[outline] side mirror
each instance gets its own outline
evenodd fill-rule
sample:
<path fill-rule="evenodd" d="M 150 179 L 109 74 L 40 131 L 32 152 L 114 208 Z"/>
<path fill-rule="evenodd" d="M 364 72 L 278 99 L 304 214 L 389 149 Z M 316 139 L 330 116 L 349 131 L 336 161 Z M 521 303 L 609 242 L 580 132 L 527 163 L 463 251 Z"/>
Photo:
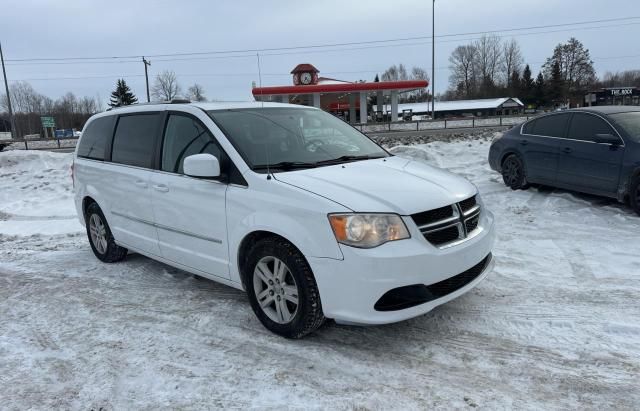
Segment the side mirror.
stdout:
<path fill-rule="evenodd" d="M 620 145 L 621 141 L 619 137 L 608 133 L 606 134 L 596 134 L 595 142 L 601 144 Z"/>
<path fill-rule="evenodd" d="M 183 168 L 186 175 L 194 177 L 207 178 L 214 178 L 220 176 L 220 164 L 218 159 L 211 154 L 195 154 L 185 158 Z"/>

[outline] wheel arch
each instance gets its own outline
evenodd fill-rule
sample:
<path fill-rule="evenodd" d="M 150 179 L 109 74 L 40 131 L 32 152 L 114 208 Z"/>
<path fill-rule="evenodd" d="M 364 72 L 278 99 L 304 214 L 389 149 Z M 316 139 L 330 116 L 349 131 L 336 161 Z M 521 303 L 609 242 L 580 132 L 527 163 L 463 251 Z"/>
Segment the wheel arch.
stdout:
<path fill-rule="evenodd" d="M 635 166 L 637 167 L 633 168 L 629 174 L 629 176 L 623 184 L 624 184 L 619 191 L 619 201 L 625 202 L 629 200 L 629 196 L 632 184 L 635 179 L 640 177 L 640 166 Z"/>
<path fill-rule="evenodd" d="M 82 203 L 82 210 L 83 216 L 86 222 L 87 209 L 92 203 L 94 203 L 98 204 L 96 200 L 92 197 L 88 195 L 83 198 Z"/>
<path fill-rule="evenodd" d="M 514 149 L 508 149 L 503 152 L 501 157 L 500 160 L 500 167 L 502 168 L 503 165 L 506 159 L 511 155 L 515 155 L 520 158 L 524 166 L 524 160 L 522 154 L 518 151 Z"/>
<path fill-rule="evenodd" d="M 236 261 L 238 269 L 238 273 L 243 287 L 246 290 L 245 280 L 246 281 L 245 275 L 246 276 L 245 270 L 249 254 L 253 245 L 267 238 L 278 238 L 287 242 L 297 250 L 305 258 L 299 247 L 286 237 L 272 231 L 266 230 L 256 230 L 246 234 L 242 240 L 241 240 L 237 249 Z"/>

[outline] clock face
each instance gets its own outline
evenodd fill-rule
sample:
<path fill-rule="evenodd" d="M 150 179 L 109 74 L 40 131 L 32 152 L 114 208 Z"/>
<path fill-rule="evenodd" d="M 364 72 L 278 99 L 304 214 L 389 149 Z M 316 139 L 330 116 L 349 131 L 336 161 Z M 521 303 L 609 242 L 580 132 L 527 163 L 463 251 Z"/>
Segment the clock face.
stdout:
<path fill-rule="evenodd" d="M 294 85 L 299 85 L 300 83 L 300 81 L 299 74 L 297 73 L 293 75 L 293 81 Z"/>
<path fill-rule="evenodd" d="M 312 79 L 312 74 L 308 72 L 302 72 L 300 76 L 301 83 L 307 85 L 311 83 Z"/>

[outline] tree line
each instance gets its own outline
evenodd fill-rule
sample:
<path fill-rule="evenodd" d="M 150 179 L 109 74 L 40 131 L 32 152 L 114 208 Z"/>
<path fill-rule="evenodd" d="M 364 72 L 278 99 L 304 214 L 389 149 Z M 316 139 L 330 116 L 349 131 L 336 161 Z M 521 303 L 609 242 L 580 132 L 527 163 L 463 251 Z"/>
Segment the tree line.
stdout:
<path fill-rule="evenodd" d="M 207 101 L 204 88 L 201 84 L 196 83 L 189 87 L 185 93 L 182 92 L 182 88 L 178 81 L 177 76 L 174 71 L 164 71 L 157 75 L 150 90 L 150 96 L 153 102 L 158 102 L 169 101 L 180 98 L 184 98 L 193 101 L 202 102 Z M 119 79 L 116 84 L 116 88 L 111 94 L 109 105 L 111 107 L 116 107 L 138 103 L 138 99 L 131 90 L 124 79 Z"/>
<path fill-rule="evenodd" d="M 447 100 L 501 97 L 519 97 L 527 106 L 544 107 L 572 104 L 582 104 L 585 95 L 590 89 L 600 86 L 595 73 L 594 65 L 589 52 L 579 40 L 571 38 L 565 43 L 560 43 L 555 47 L 551 56 L 547 58 L 535 79 L 529 65 L 525 63 L 519 44 L 514 39 L 503 41 L 495 35 L 485 35 L 476 41 L 456 47 L 449 58 L 451 74 L 449 79 L 450 85 L 443 97 Z M 610 85 L 623 78 L 611 76 Z"/>
<path fill-rule="evenodd" d="M 99 96 L 88 96 L 78 97 L 73 92 L 68 92 L 59 98 L 55 100 L 36 91 L 28 82 L 20 81 L 11 84 L 9 89 L 16 128 L 16 135 L 21 137 L 27 135 L 43 135 L 41 116 L 52 116 L 55 120 L 56 128 L 81 130 L 89 117 L 96 113 L 103 111 L 105 107 Z M 182 97 L 197 101 L 206 101 L 204 88 L 197 83 L 187 88 L 186 94 L 183 94 L 175 73 L 171 71 L 165 71 L 156 76 L 151 90 L 154 102 L 167 101 Z M 138 103 L 138 99 L 132 91 L 124 79 L 118 79 L 114 90 L 111 94 L 108 107 L 116 107 Z M 6 94 L 0 94 L 0 131 L 9 131 L 8 101 Z"/>
<path fill-rule="evenodd" d="M 37 92 L 28 82 L 20 81 L 10 85 L 9 89 L 16 127 L 17 136 L 42 133 L 41 116 L 54 116 L 57 128 L 71 128 L 80 129 L 91 115 L 103 110 L 103 105 L 99 97 L 88 96 L 78 97 L 70 91 L 56 100 Z M 9 124 L 7 95 L 2 94 L 0 98 L 0 118 L 4 124 Z"/>

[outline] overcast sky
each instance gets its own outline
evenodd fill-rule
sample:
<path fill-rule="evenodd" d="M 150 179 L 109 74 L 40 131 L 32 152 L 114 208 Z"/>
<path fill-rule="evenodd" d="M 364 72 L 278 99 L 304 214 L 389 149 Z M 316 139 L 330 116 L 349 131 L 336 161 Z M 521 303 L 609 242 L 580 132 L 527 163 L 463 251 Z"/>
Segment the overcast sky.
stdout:
<path fill-rule="evenodd" d="M 6 60 L 38 58 L 130 56 L 274 48 L 431 36 L 431 2 L 402 0 L 234 1 L 183 0 L 73 1 L 1 0 L 0 5 L 0 38 Z M 640 16 L 640 0 L 532 0 L 528 1 L 498 0 L 437 0 L 436 5 L 436 36 Z M 291 83 L 290 70 L 299 62 L 313 63 L 324 76 L 348 80 L 371 79 L 394 63 L 431 68 L 431 41 L 426 39 L 401 42 L 319 49 L 261 52 L 262 85 L 287 85 Z M 556 44 L 575 36 L 589 49 L 599 76 L 609 70 L 640 69 L 640 18 L 632 20 L 499 33 L 505 38 L 516 38 L 535 75 Z M 7 66 L 9 81 L 28 80 L 37 91 L 55 98 L 71 90 L 77 95 L 99 96 L 106 101 L 118 77 L 124 77 L 141 101 L 145 97 L 143 64 L 136 58 L 106 62 L 59 61 L 54 64 L 8 61 Z M 202 84 L 209 99 L 230 100 L 251 100 L 251 82 L 259 80 L 255 53 L 239 53 L 232 57 L 228 54 L 175 57 L 151 57 L 150 77 L 164 70 L 175 70 L 183 89 L 196 82 Z M 436 39 L 436 92 L 443 92 L 448 86 L 448 56 L 457 45 L 467 43 L 477 34 Z"/>

